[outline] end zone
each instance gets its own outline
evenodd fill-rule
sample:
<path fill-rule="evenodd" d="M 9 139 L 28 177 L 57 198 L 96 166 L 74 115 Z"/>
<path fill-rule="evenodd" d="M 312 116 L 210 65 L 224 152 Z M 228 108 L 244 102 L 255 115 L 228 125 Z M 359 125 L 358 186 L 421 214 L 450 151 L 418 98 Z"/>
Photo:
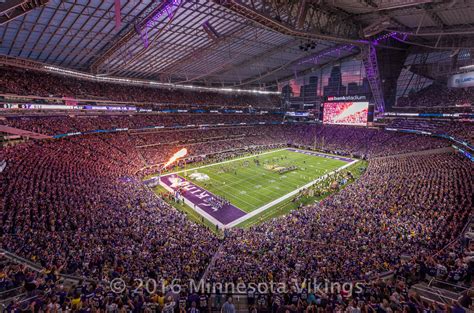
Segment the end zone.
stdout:
<path fill-rule="evenodd" d="M 359 160 L 341 156 L 331 155 L 323 153 L 292 148 L 282 149 L 293 152 L 343 161 L 348 163 L 344 165 L 278 198 L 248 213 L 229 203 L 227 203 L 218 207 L 211 205 L 213 199 L 217 199 L 218 196 L 201 187 L 182 177 L 176 172 L 164 175 L 159 180 L 159 184 L 169 192 L 175 194 L 179 189 L 181 193 L 176 197 L 180 200 L 184 201 L 185 204 L 212 223 L 220 228 L 232 228 L 282 202 L 295 195 L 302 190 L 308 188 L 313 185 L 358 162 Z M 201 167 L 213 166 L 217 164 L 231 162 L 236 160 L 230 160 Z M 249 158 L 245 157 L 240 159 Z"/>
<path fill-rule="evenodd" d="M 175 193 L 178 189 L 184 192 L 179 198 L 183 200 L 187 205 L 214 224 L 219 226 L 220 228 L 224 228 L 232 222 L 246 215 L 246 213 L 235 206 L 231 204 L 225 204 L 218 208 L 209 204 L 209 200 L 217 198 L 217 196 L 176 174 L 171 174 L 160 177 L 160 185 L 170 192 Z"/>

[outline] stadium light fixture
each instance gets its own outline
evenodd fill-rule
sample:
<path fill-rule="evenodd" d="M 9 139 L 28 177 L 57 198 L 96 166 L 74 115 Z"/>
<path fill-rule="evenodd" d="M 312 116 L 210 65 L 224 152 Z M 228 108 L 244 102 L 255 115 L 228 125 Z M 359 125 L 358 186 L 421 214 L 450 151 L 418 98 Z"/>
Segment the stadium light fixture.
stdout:
<path fill-rule="evenodd" d="M 216 92 L 237 93 L 248 93 L 262 95 L 279 95 L 281 92 L 250 89 L 219 88 L 213 87 L 207 87 L 192 85 L 188 85 L 169 83 L 165 83 L 154 81 L 149 81 L 116 77 L 103 76 L 99 74 L 95 75 L 53 66 L 46 65 L 42 68 L 53 73 L 84 79 L 92 80 L 102 82 L 107 82 L 140 85 L 147 85 L 165 88 L 186 89 L 191 89 L 195 90 Z"/>

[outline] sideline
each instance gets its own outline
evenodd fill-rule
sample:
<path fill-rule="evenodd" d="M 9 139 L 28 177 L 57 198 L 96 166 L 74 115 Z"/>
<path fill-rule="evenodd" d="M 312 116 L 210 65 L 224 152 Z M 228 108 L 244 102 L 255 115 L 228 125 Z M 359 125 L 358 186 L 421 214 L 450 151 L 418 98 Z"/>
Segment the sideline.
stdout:
<path fill-rule="evenodd" d="M 225 225 L 203 210 L 192 202 L 186 198 L 180 195 L 179 200 L 184 200 L 184 203 L 193 210 L 197 212 L 200 215 L 205 218 L 210 222 L 215 225 L 218 225 L 219 229 L 221 229 L 226 228 Z M 168 192 L 173 193 L 174 191 L 172 188 L 161 182 L 161 179 L 160 182 L 160 186 L 164 187 Z"/>
<path fill-rule="evenodd" d="M 212 223 L 219 226 L 220 229 L 227 229 L 232 228 L 257 215 L 269 209 L 295 195 L 302 190 L 308 188 L 317 183 L 358 162 L 358 159 L 354 159 L 353 161 L 346 164 L 296 189 L 264 205 L 225 225 L 197 206 L 196 206 L 190 201 L 185 198 L 184 199 L 185 204 Z M 303 150 L 291 148 L 282 148 L 258 154 L 254 154 L 247 156 L 215 163 L 205 165 L 197 167 L 165 174 L 166 175 L 170 175 L 183 173 L 183 172 L 205 168 L 221 164 L 224 164 L 240 160 L 256 157 L 256 156 L 269 154 L 286 150 L 298 153 L 301 153 L 309 150 Z M 174 191 L 168 186 L 160 181 L 160 185 L 170 192 Z M 321 157 L 327 155 L 334 159 L 334 155 L 318 152 L 316 153 Z M 154 178 L 159 176 L 156 176 L 150 178 Z"/>
<path fill-rule="evenodd" d="M 262 155 L 273 153 L 283 151 L 288 149 L 286 148 L 282 148 L 284 149 L 279 149 L 266 152 L 257 154 L 253 154 L 248 156 L 238 158 L 224 161 L 216 163 L 209 164 L 201 166 L 178 171 L 164 174 L 161 176 L 173 174 L 177 174 L 190 171 L 213 166 L 232 162 L 249 158 L 251 158 Z M 159 176 L 153 176 L 148 179 L 152 178 L 156 178 Z"/>
<path fill-rule="evenodd" d="M 241 217 L 226 225 L 226 228 L 231 228 L 236 226 L 241 223 L 270 208 L 291 197 L 296 194 L 300 191 L 307 188 L 328 177 L 333 175 L 338 172 L 360 161 L 355 159 L 353 162 L 348 163 L 341 167 L 312 181 L 301 187 L 261 207 Z"/>

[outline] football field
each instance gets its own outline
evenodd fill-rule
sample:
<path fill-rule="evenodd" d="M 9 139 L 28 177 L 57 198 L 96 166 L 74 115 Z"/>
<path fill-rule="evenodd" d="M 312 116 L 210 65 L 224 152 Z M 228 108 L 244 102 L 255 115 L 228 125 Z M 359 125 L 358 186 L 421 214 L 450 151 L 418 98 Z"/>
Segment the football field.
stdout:
<path fill-rule="evenodd" d="M 346 164 L 346 162 L 284 150 L 233 162 L 203 168 L 196 171 L 208 175 L 211 180 L 202 182 L 194 181 L 192 182 L 217 195 L 223 196 L 240 209 L 248 213 L 324 175 Z M 295 170 L 280 174 L 271 167 L 277 167 L 288 168 L 295 165 Z M 257 159 L 260 165 L 256 164 Z"/>
<path fill-rule="evenodd" d="M 207 165 L 180 171 L 163 176 L 161 183 L 169 192 L 179 190 L 186 204 L 214 224 L 223 227 L 233 227 L 254 216 L 296 195 L 298 191 L 331 174 L 336 170 L 344 168 L 357 161 L 352 159 L 320 153 L 288 148 L 288 149 L 275 150 L 256 155 L 247 156 L 214 164 Z M 226 206 L 214 206 L 216 198 L 226 200 Z"/>

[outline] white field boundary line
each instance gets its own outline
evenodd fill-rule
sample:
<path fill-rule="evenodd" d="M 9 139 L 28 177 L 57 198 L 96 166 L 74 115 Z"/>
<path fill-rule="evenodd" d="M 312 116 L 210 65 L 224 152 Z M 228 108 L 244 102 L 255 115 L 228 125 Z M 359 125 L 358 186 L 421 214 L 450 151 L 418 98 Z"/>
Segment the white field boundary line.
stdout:
<path fill-rule="evenodd" d="M 223 228 L 226 226 L 220 222 L 216 219 L 206 212 L 184 197 L 179 197 L 180 200 L 183 199 L 185 204 L 192 209 L 212 223 L 219 226 L 219 228 Z M 168 192 L 174 193 L 174 190 L 170 187 L 160 181 L 160 185 L 165 188 Z"/>
<path fill-rule="evenodd" d="M 246 175 L 245 178 L 240 179 L 230 184 L 226 184 L 225 186 L 226 188 L 230 188 L 234 190 L 237 190 L 237 194 L 242 189 L 238 187 L 244 182 L 253 181 L 254 178 L 262 176 L 260 175 L 262 174 L 258 174 L 256 175 Z M 214 188 L 218 190 L 218 192 L 226 194 L 227 197 L 229 193 L 230 193 L 233 198 L 237 198 L 237 200 L 238 200 L 245 203 L 250 204 L 235 194 L 235 195 L 230 192 L 226 192 L 222 191 L 219 187 L 214 186 Z M 274 190 L 270 187 L 266 187 L 262 186 L 261 189 L 270 190 L 271 194 L 279 196 L 282 194 L 278 190 Z M 308 157 L 308 155 L 305 155 L 300 153 L 302 157 L 294 160 L 302 160 Z M 287 183 L 288 182 L 292 182 L 292 176 L 290 176 L 286 178 Z M 257 199 L 254 197 L 247 194 L 242 197 L 249 197 L 255 199 Z M 272 195 L 269 200 L 275 199 Z M 326 169 L 324 168 L 318 168 L 316 169 L 322 170 Z M 320 177 L 319 175 L 318 178 Z M 252 188 L 254 187 L 249 187 Z"/>
<path fill-rule="evenodd" d="M 346 168 L 360 160 L 356 160 L 345 165 L 331 172 L 320 177 L 297 189 L 257 209 L 226 225 L 223 224 L 213 217 L 201 209 L 193 203 L 185 198 L 184 199 L 185 204 L 202 216 L 215 225 L 217 224 L 220 228 L 230 228 L 236 226 L 236 222 L 240 223 L 273 206 L 287 199 L 297 193 L 301 190 L 307 188 L 312 185 L 327 177 L 336 173 L 341 170 Z M 178 171 L 171 173 L 163 174 L 165 175 L 169 175 L 182 173 L 187 171 L 210 167 L 215 165 L 224 164 L 245 159 L 252 158 L 257 156 L 269 154 L 278 152 L 288 150 L 288 148 L 283 148 L 258 154 L 254 154 L 247 156 L 243 157 L 210 164 L 194 168 L 183 170 Z M 172 193 L 175 191 L 172 188 L 167 186 L 160 181 L 160 185 L 164 187 L 168 191 Z M 320 153 L 322 154 L 331 155 L 332 154 Z M 158 177 L 157 175 L 152 177 Z"/>
<path fill-rule="evenodd" d="M 251 158 L 262 155 L 279 152 L 282 151 L 287 150 L 287 148 L 282 148 L 284 149 L 279 149 L 266 152 L 257 154 L 253 154 L 248 156 L 243 157 L 224 161 L 216 163 L 209 164 L 193 168 L 191 168 L 170 173 L 166 173 L 161 176 L 175 174 L 177 174 L 185 172 L 213 166 L 228 163 L 245 159 Z M 153 176 L 152 178 L 159 177 L 157 176 Z"/>
<path fill-rule="evenodd" d="M 322 180 L 326 179 L 327 177 L 331 176 L 340 171 L 358 162 L 360 160 L 355 160 L 342 166 L 337 169 L 314 180 L 301 187 L 296 189 L 289 193 L 251 212 L 233 221 L 225 226 L 225 228 L 231 228 L 249 219 L 262 212 L 289 198 L 298 193 L 298 192 L 311 186 Z"/>
<path fill-rule="evenodd" d="M 169 173 L 165 173 L 161 175 L 163 176 L 166 175 L 177 174 L 193 170 L 202 169 L 200 168 L 205 168 L 217 165 L 224 164 L 228 163 L 245 159 L 252 158 L 258 156 L 274 153 L 282 151 L 286 151 L 295 152 L 288 149 L 293 149 L 301 151 L 306 151 L 308 150 L 293 148 L 289 147 L 291 148 L 286 148 L 278 149 L 270 151 L 257 154 L 253 154 L 248 156 L 243 157 L 224 161 L 216 163 L 209 164 L 193 168 L 189 168 L 187 169 Z M 318 154 L 330 156 L 334 157 L 335 155 L 322 152 L 316 151 Z M 149 178 L 154 178 L 159 176 L 153 176 Z M 350 157 L 346 157 L 342 156 L 345 158 L 349 158 Z M 319 155 L 312 155 L 314 156 L 318 156 Z M 299 153 L 301 152 L 297 152 L 295 153 Z"/>
<path fill-rule="evenodd" d="M 226 226 L 222 223 L 200 208 L 190 201 L 183 197 L 179 197 L 182 199 L 184 198 L 184 203 L 193 210 L 205 218 L 210 222 L 215 225 L 217 225 L 221 228 L 226 228 Z M 197 169 L 204 168 L 212 166 L 231 162 L 249 158 L 261 155 L 273 153 L 286 150 L 288 149 L 284 148 L 283 149 L 279 149 L 266 152 L 258 154 L 230 160 L 224 161 L 217 163 L 210 164 L 191 169 Z M 161 182 L 161 178 L 159 181 L 160 186 L 164 187 L 168 192 L 174 193 L 174 190 L 172 188 Z M 186 169 L 188 170 L 183 170 L 171 173 L 165 174 L 166 175 L 178 174 L 190 170 L 190 169 Z"/>

